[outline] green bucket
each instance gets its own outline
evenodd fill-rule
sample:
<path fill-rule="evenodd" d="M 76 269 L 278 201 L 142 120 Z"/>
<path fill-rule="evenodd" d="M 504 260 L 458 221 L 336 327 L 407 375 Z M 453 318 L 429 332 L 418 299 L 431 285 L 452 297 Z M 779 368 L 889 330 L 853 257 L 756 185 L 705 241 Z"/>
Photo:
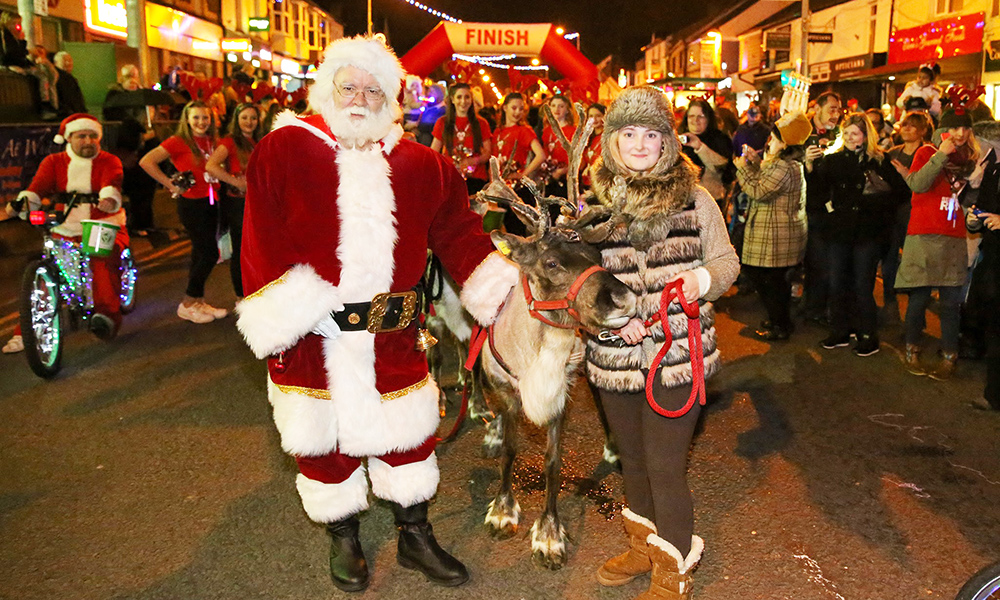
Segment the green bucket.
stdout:
<path fill-rule="evenodd" d="M 81 247 L 84 253 L 91 256 L 109 256 L 113 249 L 119 226 L 101 221 L 89 220 L 82 220 L 81 222 L 83 229 L 81 241 Z"/>

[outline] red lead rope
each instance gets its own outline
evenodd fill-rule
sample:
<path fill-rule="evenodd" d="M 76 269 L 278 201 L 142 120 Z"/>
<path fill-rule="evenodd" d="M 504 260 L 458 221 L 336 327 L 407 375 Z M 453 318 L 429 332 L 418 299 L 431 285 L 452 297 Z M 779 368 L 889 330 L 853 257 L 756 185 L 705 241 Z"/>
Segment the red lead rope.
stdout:
<path fill-rule="evenodd" d="M 693 408 L 696 398 L 703 407 L 706 403 L 704 361 L 700 319 L 700 308 L 697 302 L 690 303 L 685 299 L 682 289 L 684 280 L 680 279 L 666 285 L 662 292 L 658 316 L 664 331 L 665 342 L 656 355 L 648 371 L 645 390 L 647 402 L 652 409 L 661 415 L 670 418 L 678 418 L 687 414 Z M 680 410 L 673 411 L 662 408 L 653 397 L 653 386 L 658 367 L 672 346 L 672 336 L 669 325 L 668 307 L 676 298 L 688 319 L 688 337 L 692 374 L 692 390 L 687 402 Z"/>

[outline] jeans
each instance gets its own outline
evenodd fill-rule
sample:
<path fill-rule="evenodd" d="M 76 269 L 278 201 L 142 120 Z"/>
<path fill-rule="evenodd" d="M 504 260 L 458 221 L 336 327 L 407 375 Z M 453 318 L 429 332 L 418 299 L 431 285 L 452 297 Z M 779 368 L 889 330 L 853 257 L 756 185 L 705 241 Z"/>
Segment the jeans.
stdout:
<path fill-rule="evenodd" d="M 888 247 L 882 260 L 883 295 L 885 304 L 896 300 L 895 283 L 909 220 L 910 210 L 909 204 L 904 204 L 899 207 L 894 215 L 893 222 L 889 231 Z"/>
<path fill-rule="evenodd" d="M 940 318 L 942 331 L 941 342 L 941 350 L 946 353 L 956 353 L 958 349 L 960 314 L 960 308 L 963 298 L 963 288 L 959 286 L 938 287 L 940 304 Z M 920 287 L 909 290 L 909 299 L 905 319 L 905 340 L 907 344 L 916 345 L 920 343 L 923 331 L 926 325 L 926 311 L 930 304 L 931 300 L 932 287 Z"/>
<path fill-rule="evenodd" d="M 825 317 L 828 311 L 830 278 L 828 234 L 823 226 L 813 225 L 815 218 L 809 217 L 807 244 L 804 266 L 805 274 L 804 283 L 805 313 L 813 317 Z"/>
<path fill-rule="evenodd" d="M 192 298 L 202 298 L 204 294 L 204 286 L 212 270 L 218 261 L 219 255 L 216 237 L 218 226 L 218 205 L 210 205 L 208 198 L 193 199 L 179 198 L 177 204 L 179 217 L 191 240 L 191 262 L 186 295 Z"/>
<path fill-rule="evenodd" d="M 243 289 L 241 271 L 241 245 L 245 198 L 241 196 L 223 195 L 221 203 L 221 210 L 223 218 L 229 229 L 232 247 L 232 255 L 230 261 L 230 273 L 235 294 L 239 297 L 243 296 Z"/>
<path fill-rule="evenodd" d="M 742 270 L 751 280 L 761 299 L 768 317 L 773 326 L 787 330 L 791 329 L 792 325 L 790 309 L 791 301 L 791 286 L 788 277 L 792 267 L 762 267 L 743 265 Z"/>
<path fill-rule="evenodd" d="M 860 239 L 852 242 L 835 241 L 830 243 L 828 250 L 830 271 L 831 327 L 833 335 L 846 335 L 850 330 L 852 323 L 850 309 L 852 305 L 857 317 L 853 319 L 858 335 L 875 335 L 877 327 L 877 307 L 873 293 L 880 253 L 878 239 Z"/>

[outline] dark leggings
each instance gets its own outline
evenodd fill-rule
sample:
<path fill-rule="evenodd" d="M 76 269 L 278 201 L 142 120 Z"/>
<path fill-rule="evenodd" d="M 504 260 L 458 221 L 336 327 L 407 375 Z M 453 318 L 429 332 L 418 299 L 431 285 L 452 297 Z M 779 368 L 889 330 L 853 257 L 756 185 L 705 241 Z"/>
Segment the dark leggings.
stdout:
<path fill-rule="evenodd" d="M 743 265 L 742 270 L 750 279 L 757 290 L 766 311 L 767 315 L 773 326 L 788 330 L 792 329 L 791 312 L 791 286 L 788 277 L 791 267 L 762 267 Z"/>
<path fill-rule="evenodd" d="M 218 205 L 210 205 L 208 198 L 191 199 L 182 198 L 178 199 L 178 215 L 189 235 L 192 246 L 188 285 L 185 293 L 191 298 L 202 298 L 204 294 L 204 286 L 219 257 L 216 235 L 218 227 Z"/>
<path fill-rule="evenodd" d="M 949 353 L 956 353 L 958 349 L 959 328 L 960 320 L 960 306 L 963 299 L 963 288 L 959 286 L 938 287 L 940 304 L 940 318 L 942 333 L 940 343 L 941 351 Z M 908 290 L 909 296 L 905 320 L 905 340 L 907 344 L 920 345 L 922 333 L 926 326 L 926 312 L 931 302 L 932 296 L 932 287 L 919 287 Z"/>
<path fill-rule="evenodd" d="M 660 537 L 672 544 L 685 556 L 689 553 L 693 531 L 693 503 L 686 475 L 688 454 L 701 407 L 696 403 L 689 413 L 679 418 L 667 418 L 656 413 L 647 403 L 644 392 L 626 393 L 598 390 L 611 429 L 617 440 L 624 479 L 626 499 L 630 510 L 653 521 Z M 690 393 L 690 385 L 667 389 L 663 388 L 657 376 L 654 386 L 654 398 L 661 407 L 675 411 L 684 405 Z"/>
<path fill-rule="evenodd" d="M 224 195 L 221 205 L 222 216 L 229 229 L 232 247 L 232 255 L 230 261 L 230 273 L 235 294 L 240 297 L 244 296 L 243 291 L 241 271 L 241 248 L 242 228 L 244 213 L 245 198 Z"/>

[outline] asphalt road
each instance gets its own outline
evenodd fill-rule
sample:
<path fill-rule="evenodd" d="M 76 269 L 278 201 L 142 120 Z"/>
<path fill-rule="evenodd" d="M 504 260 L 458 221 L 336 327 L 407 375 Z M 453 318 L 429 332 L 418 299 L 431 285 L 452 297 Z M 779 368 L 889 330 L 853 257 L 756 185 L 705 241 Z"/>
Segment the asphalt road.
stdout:
<path fill-rule="evenodd" d="M 21 354 L 0 357 L 0 599 L 324 599 L 345 597 L 327 581 L 327 534 L 305 517 L 294 489 L 295 462 L 281 453 L 265 396 L 265 371 L 241 342 L 232 317 L 203 326 L 180 321 L 174 313 L 187 273 L 184 242 L 151 247 L 137 240 L 141 268 L 138 306 L 117 340 L 103 344 L 82 331 L 71 335 L 60 376 L 49 382 L 34 377 Z M 901 328 L 886 329 L 882 351 L 869 359 L 817 347 L 824 331 L 803 325 L 788 343 L 770 345 L 748 338 L 748 326 L 763 318 L 753 297 L 729 296 L 719 302 L 718 330 L 726 368 L 710 384 L 710 401 L 690 457 L 690 480 L 696 503 L 696 532 L 706 540 L 705 557 L 695 576 L 698 600 L 766 599 L 825 600 L 951 599 L 971 572 L 1000 557 L 1000 454 L 996 438 L 1000 417 L 970 409 L 966 403 L 982 391 L 983 365 L 962 362 L 956 381 L 939 383 L 907 374 L 900 366 Z M 438 450 L 443 478 L 430 515 L 440 542 L 468 564 L 473 580 L 461 589 L 438 588 L 395 564 L 395 535 L 388 508 L 376 502 L 362 520 L 363 545 L 375 571 L 370 589 L 356 598 L 628 599 L 645 590 L 645 579 L 611 590 L 598 585 L 593 574 L 603 560 L 626 546 L 617 512 L 622 498 L 621 477 L 601 459 L 601 430 L 585 383 L 574 387 L 565 439 L 565 481 L 559 509 L 571 539 L 568 565 L 555 573 L 532 565 L 527 529 L 541 510 L 543 433 L 527 425 L 517 468 L 518 495 L 527 523 L 514 538 L 496 542 L 483 531 L 482 518 L 499 481 L 496 462 L 480 457 L 481 427 L 468 424 L 457 441 Z M 230 308 L 235 300 L 222 265 L 210 279 L 208 299 Z M 12 284 L 0 283 L 0 333 L 9 334 Z"/>

